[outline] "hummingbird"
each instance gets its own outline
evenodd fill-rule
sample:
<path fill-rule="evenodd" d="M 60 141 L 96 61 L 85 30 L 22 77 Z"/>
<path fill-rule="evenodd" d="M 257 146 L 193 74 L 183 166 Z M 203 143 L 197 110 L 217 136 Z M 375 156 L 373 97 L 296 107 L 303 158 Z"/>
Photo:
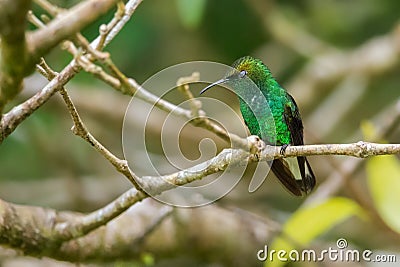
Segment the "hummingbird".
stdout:
<path fill-rule="evenodd" d="M 251 134 L 259 136 L 266 144 L 281 146 L 281 154 L 283 154 L 289 145 L 303 145 L 303 125 L 298 106 L 293 98 L 276 80 L 272 75 L 268 67 L 260 60 L 249 56 L 245 56 L 235 61 L 232 65 L 232 70 L 227 73 L 223 78 L 211 84 L 203 89 L 200 94 L 217 85 L 232 84 L 232 89 L 239 98 L 240 110 L 245 123 Z M 296 196 L 304 196 L 311 192 L 316 183 L 315 177 L 307 158 L 303 156 L 295 158 L 284 158 L 274 159 L 271 166 L 272 171 L 286 189 Z M 246 81 L 250 81 L 251 85 Z"/>

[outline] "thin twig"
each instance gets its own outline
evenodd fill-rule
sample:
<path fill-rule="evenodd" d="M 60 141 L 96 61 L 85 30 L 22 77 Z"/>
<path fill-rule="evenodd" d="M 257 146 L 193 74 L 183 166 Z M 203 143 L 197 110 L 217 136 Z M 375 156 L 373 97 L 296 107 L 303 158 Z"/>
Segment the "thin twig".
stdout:
<path fill-rule="evenodd" d="M 60 13 L 65 11 L 65 9 L 59 7 L 53 4 L 46 0 L 34 0 L 34 2 L 46 11 L 51 15 L 54 17 L 58 15 Z"/>
<path fill-rule="evenodd" d="M 50 94 L 60 90 L 74 122 L 74 132 L 92 145 L 115 166 L 118 170 L 126 175 L 133 175 L 125 161 L 117 158 L 97 141 L 88 131 L 82 122 L 74 105 L 63 86 L 80 69 L 75 62 L 90 67 L 91 61 L 89 56 L 93 56 L 104 62 L 116 78 L 106 74 L 101 74 L 102 77 L 113 77 L 108 79 L 108 83 L 114 83 L 116 89 L 121 90 L 129 89 L 128 94 L 134 94 L 148 102 L 156 103 L 159 108 L 189 119 L 193 118 L 193 112 L 183 109 L 178 109 L 172 104 L 153 95 L 144 89 L 133 80 L 126 77 L 113 63 L 109 57 L 101 59 L 98 53 L 90 49 L 86 49 L 87 55 L 80 55 L 65 69 L 60 74 L 50 71 L 49 67 L 42 62 L 39 69 L 41 73 L 46 73 L 48 78 L 52 79 L 46 92 Z M 208 161 L 196 166 L 178 172 L 163 176 L 147 176 L 131 180 L 140 182 L 141 187 L 154 194 L 159 194 L 165 191 L 203 178 L 208 175 L 226 170 L 229 166 L 246 163 L 255 160 L 268 160 L 283 157 L 280 153 L 280 147 L 265 146 L 260 140 L 259 143 L 252 143 L 251 150 L 233 149 L 227 149 Z M 148 195 L 136 189 L 132 189 L 105 207 L 78 219 L 57 221 L 54 224 L 55 233 L 51 238 L 57 242 L 83 236 L 105 224 L 128 209 L 129 207 L 147 197 Z M 351 144 L 318 145 L 306 146 L 292 146 L 287 148 L 285 156 L 290 157 L 305 155 L 345 155 L 363 158 L 367 156 L 400 153 L 400 144 L 379 144 L 362 142 Z M 196 123 L 229 140 L 232 136 L 217 125 L 205 119 L 199 119 Z M 29 111 L 21 111 L 19 118 L 23 118 L 31 113 L 37 108 L 41 106 L 46 97 L 42 102 L 25 102 L 36 105 L 33 109 L 30 105 L 19 106 Z M 91 46 L 98 49 L 108 41 L 102 34 L 98 44 L 92 42 Z M 248 140 L 237 137 L 241 143 L 248 147 Z M 116 19 L 116 25 L 120 25 L 121 19 Z M 84 47 L 88 48 L 87 44 L 81 40 Z M 130 3 L 140 3 L 140 1 L 130 1 Z M 19 110 L 14 110 L 13 114 L 18 114 Z M 50 235 L 46 231 L 43 235 Z M 65 77 L 61 82 L 60 77 Z M 253 154 L 259 155 L 255 158 Z"/>
<path fill-rule="evenodd" d="M 36 16 L 34 14 L 30 9 L 27 14 L 27 18 L 29 22 L 30 22 L 34 25 L 39 28 L 45 27 L 45 24 Z"/>
<path fill-rule="evenodd" d="M 0 145 L 4 140 L 4 139 L 14 131 L 20 123 L 24 121 L 28 117 L 37 109 L 43 105 L 56 91 L 67 83 L 71 79 L 81 70 L 80 66 L 76 64 L 76 60 L 72 60 L 58 75 L 39 92 L 32 97 L 21 104 L 13 108 L 6 114 L 1 118 L 0 125 Z M 112 25 L 116 26 L 114 17 L 111 22 L 106 26 L 111 29 Z M 118 24 L 120 28 L 128 21 L 124 19 L 124 23 L 121 22 Z M 129 1 L 136 4 L 135 6 L 136 8 L 141 1 Z M 135 9 L 131 9 L 129 13 L 131 16 Z M 109 40 L 110 41 L 117 35 L 112 35 Z M 91 46 L 96 47 L 93 41 Z"/>
<path fill-rule="evenodd" d="M 257 141 L 262 144 L 253 143 L 256 149 L 252 152 L 239 149 L 225 149 L 216 156 L 205 162 L 187 169 L 164 176 L 144 176 L 137 179 L 141 186 L 149 195 L 135 189 L 131 189 L 122 195 L 116 200 L 105 207 L 94 212 L 73 223 L 69 222 L 60 223 L 56 227 L 59 234 L 64 240 L 78 237 L 86 234 L 97 227 L 103 225 L 123 212 L 134 204 L 142 200 L 150 195 L 154 196 L 178 186 L 184 185 L 203 178 L 209 175 L 223 171 L 230 167 L 245 164 L 250 161 L 269 160 L 283 157 L 280 152 L 280 147 L 270 146 L 265 146 L 262 141 Z M 344 155 L 358 157 L 363 157 L 375 155 L 390 154 L 400 153 L 400 144 L 380 144 L 361 142 L 350 144 L 322 145 L 300 146 L 289 146 L 286 151 L 286 156 L 292 157 L 302 155 L 310 156 L 315 155 Z M 253 157 L 253 153 L 259 155 L 259 157 Z M 353 148 L 353 152 L 348 150 Z"/>
<path fill-rule="evenodd" d="M 76 135 L 81 137 L 91 145 L 113 165 L 120 173 L 124 174 L 137 189 L 140 190 L 140 188 L 135 180 L 135 174 L 130 170 L 126 161 L 118 158 L 106 148 L 97 140 L 92 135 L 87 129 L 80 117 L 72 101 L 64 87 L 61 87 L 59 90 L 68 109 L 74 123 L 72 130 Z M 87 50 L 89 56 L 94 56 L 97 58 L 102 59 L 107 58 L 107 54 L 101 52 L 93 49 L 85 38 L 79 33 L 76 34 L 76 39 L 81 46 Z M 45 72 L 45 76 L 50 80 L 57 76 L 57 73 L 50 68 L 42 58 L 39 67 L 40 65 L 40 72 Z M 85 56 L 74 54 L 76 61 L 81 63 L 81 65 L 86 66 L 81 62 L 90 62 L 91 59 L 87 59 Z M 30 14 L 31 21 L 39 27 L 43 27 L 45 25 L 32 14 Z M 121 80 L 127 80 L 127 79 L 121 76 Z M 55 6 L 51 10 L 56 11 Z"/>
<path fill-rule="evenodd" d="M 75 34 L 98 18 L 101 15 L 105 13 L 113 7 L 119 0 L 87 0 L 78 4 L 72 8 L 62 13 L 62 15 L 56 18 L 47 24 L 45 28 L 41 28 L 29 34 L 27 39 L 31 42 L 29 47 L 31 56 L 38 58 L 62 41 Z M 52 38 L 48 38 L 48 36 L 52 36 Z"/>
<path fill-rule="evenodd" d="M 125 76 L 112 61 L 110 57 L 101 57 L 97 59 L 107 66 L 110 69 L 114 76 L 107 74 L 100 66 L 96 65 L 88 60 L 84 60 L 85 58 L 77 59 L 82 68 L 91 73 L 96 77 L 113 87 L 115 89 L 125 94 L 134 96 L 167 112 L 175 116 L 182 117 L 189 120 L 195 126 L 204 128 L 214 133 L 227 142 L 232 144 L 233 147 L 237 147 L 247 149 L 249 144 L 242 139 L 242 138 L 234 134 L 228 132 L 217 124 L 207 118 L 203 112 L 199 112 L 199 116 L 193 118 L 193 109 L 192 111 L 182 108 L 162 99 L 146 90 L 133 79 Z M 98 53 L 93 54 L 93 56 L 97 58 Z M 192 102 L 196 107 L 198 104 Z"/>
<path fill-rule="evenodd" d="M 330 196 L 335 194 L 345 183 L 349 179 L 353 176 L 360 167 L 363 161 L 352 159 L 354 160 L 347 160 L 342 163 L 339 168 L 340 172 L 333 172 L 326 180 L 314 193 L 309 196 L 303 204 L 305 206 L 313 203 L 322 201 Z M 390 110 L 391 115 L 389 120 L 385 121 L 381 127 L 377 129 L 374 139 L 379 140 L 386 137 L 398 124 L 400 120 L 400 100 L 398 100 Z M 379 115 L 379 121 L 383 121 Z M 385 117 L 387 120 L 387 115 L 385 111 Z"/>
<path fill-rule="evenodd" d="M 111 42 L 129 20 L 139 5 L 143 0 L 129 0 L 125 5 L 124 12 L 121 11 L 120 4 L 116 14 L 111 22 L 107 26 L 107 30 L 108 30 L 107 34 L 101 35 L 94 40 L 90 45 L 97 50 L 101 50 L 107 45 Z M 121 16 L 122 12 L 124 16 Z"/>
<path fill-rule="evenodd" d="M 75 220 L 69 220 L 58 223 L 54 226 L 56 233 L 57 239 L 65 241 L 87 235 L 90 232 L 104 225 L 124 212 L 130 207 L 134 204 L 139 202 L 148 197 L 148 195 L 143 192 L 133 188 L 123 194 L 115 200 L 108 204 L 104 207 L 84 216 Z"/>
<path fill-rule="evenodd" d="M 35 228 L 37 230 L 35 239 L 31 238 L 20 243 L 30 247 L 29 240 L 44 242 L 60 242 L 87 235 L 90 232 L 102 225 L 104 225 L 125 211 L 134 204 L 149 196 L 142 192 L 132 188 L 117 199 L 106 206 L 96 211 L 84 216 L 67 216 L 63 218 L 59 218 L 51 211 L 32 209 L 33 213 L 27 218 L 35 218 L 35 212 L 39 212 L 41 217 L 44 212 L 43 218 L 57 218 L 53 231 L 49 231 L 49 229 Z M 142 185 L 153 194 L 159 194 L 176 186 L 183 185 L 202 178 L 211 174 L 226 170 L 228 167 L 238 165 L 255 159 L 250 152 L 239 149 L 225 149 L 215 157 L 202 164 L 169 175 L 161 176 L 149 176 L 140 178 Z M 308 151 L 306 155 L 312 155 L 311 150 L 314 150 L 313 154 L 327 154 L 328 149 L 334 154 L 342 154 L 342 150 L 338 147 L 357 147 L 353 154 L 355 156 L 373 155 L 385 152 L 400 152 L 400 145 L 367 144 L 367 148 L 360 143 L 331 146 L 333 145 L 317 145 L 307 149 L 308 146 L 297 146 L 288 147 L 286 151 L 288 155 L 293 156 L 299 155 L 301 151 Z M 276 147 L 263 146 L 259 144 L 254 144 L 258 147 L 262 147 L 262 151 L 256 151 L 257 154 L 263 155 L 262 160 L 281 157 L 280 149 Z M 13 222 L 19 227 L 24 226 L 19 222 Z M 7 211 L 11 212 L 17 208 L 8 208 Z M 18 213 L 13 218 L 19 220 Z M 43 219 L 38 223 L 46 224 Z M 23 233 L 17 232 L 18 236 Z M 393 150 L 393 146 L 398 148 Z M 6 203 L 0 203 L 2 206 Z M 25 224 L 30 223 L 24 221 Z"/>
<path fill-rule="evenodd" d="M 196 99 L 195 99 L 191 91 L 190 92 L 189 84 L 191 83 L 198 82 L 200 79 L 200 75 L 198 72 L 194 72 L 191 76 L 183 77 L 179 78 L 177 81 L 178 90 L 184 94 L 185 96 L 189 101 L 191 112 L 192 117 L 196 117 L 203 116 L 205 115 L 204 111 L 201 110 L 202 102 Z"/>
<path fill-rule="evenodd" d="M 229 143 L 232 142 L 233 147 L 239 147 L 244 149 L 248 149 L 248 144 L 244 142 L 242 138 L 233 134 L 228 132 L 217 124 L 212 121 L 206 117 L 206 113 L 201 109 L 202 105 L 201 101 L 197 100 L 193 95 L 189 88 L 189 84 L 193 82 L 197 82 L 201 79 L 199 73 L 195 72 L 191 76 L 183 77 L 179 78 L 177 82 L 178 89 L 184 94 L 189 101 L 190 109 L 191 110 L 190 114 L 193 119 L 189 122 L 195 126 L 204 128 L 214 133 L 222 139 Z"/>
<path fill-rule="evenodd" d="M 82 138 L 86 141 L 92 146 L 112 164 L 116 168 L 118 172 L 123 173 L 136 188 L 140 189 L 140 188 L 135 180 L 135 175 L 129 168 L 126 160 L 122 160 L 117 157 L 106 148 L 95 138 L 92 135 L 87 129 L 80 117 L 70 97 L 64 87 L 60 87 L 59 91 L 62 96 L 74 123 L 72 130 L 74 134 Z M 46 63 L 42 58 L 39 66 L 40 66 L 42 70 L 46 72 L 46 77 L 50 79 L 50 80 L 57 76 L 57 73 L 52 70 Z"/>
<path fill-rule="evenodd" d="M 0 129 L 2 132 L 0 135 L 0 145 L 4 140 L 4 139 L 14 131 L 21 122 L 22 122 L 51 98 L 54 94 L 59 89 L 71 79 L 78 72 L 80 67 L 73 61 L 65 68 L 52 80 L 40 91 L 30 98 L 21 104 L 12 108 L 9 112 L 3 115 L 0 122 Z"/>

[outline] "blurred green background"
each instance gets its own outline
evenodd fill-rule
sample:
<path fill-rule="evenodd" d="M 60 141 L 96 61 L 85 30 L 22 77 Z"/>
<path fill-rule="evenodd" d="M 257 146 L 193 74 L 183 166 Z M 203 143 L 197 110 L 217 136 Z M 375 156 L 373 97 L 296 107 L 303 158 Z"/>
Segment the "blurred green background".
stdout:
<path fill-rule="evenodd" d="M 106 49 L 117 66 L 128 76 L 141 83 L 157 72 L 172 65 L 189 61 L 204 60 L 230 64 L 241 56 L 250 55 L 260 58 L 268 65 L 279 82 L 288 89 L 297 101 L 304 120 L 306 143 L 338 143 L 355 142 L 372 136 L 391 119 L 399 108 L 400 85 L 400 31 L 398 27 L 400 8 L 398 1 L 355 0 L 351 1 L 334 0 L 274 1 L 250 0 L 145 0 L 122 31 Z M 122 176 L 85 142 L 74 136 L 70 130 L 72 123 L 60 97 L 55 95 L 51 100 L 23 123 L 0 147 L 0 197 L 10 202 L 81 211 L 90 211 L 106 204 L 131 186 Z M 122 158 L 121 131 L 124 113 L 130 99 L 97 80 L 87 73 L 82 72 L 67 85 L 87 127 L 108 148 Z M 218 203 L 224 207 L 237 207 L 279 222 L 287 221 L 305 199 L 296 199 L 284 191 L 271 174 L 261 189 L 251 195 L 247 191 L 250 174 L 229 194 Z M 389 230 L 388 226 L 372 219 L 364 221 L 353 217 L 323 234 L 319 239 L 329 242 L 343 236 L 359 247 L 399 253 L 399 229 Z M 366 179 L 370 176 L 364 165 L 351 176 L 351 184 L 346 184 L 337 194 L 363 204 L 362 208 L 378 206 Z M 394 51 L 387 65 L 376 71 L 342 73 L 336 69 L 347 65 L 356 66 L 359 57 L 362 63 L 365 44 L 380 47 L 375 50 L 377 59 L 384 58 L 387 51 Z M 346 161 L 358 161 L 350 158 L 336 157 L 310 157 L 320 185 Z M 183 147 L 189 157 L 196 157 L 198 151 L 188 149 L 203 135 L 214 138 L 219 150 L 228 145 L 211 134 L 195 132 L 184 131 Z M 9 107 L 23 101 L 43 87 L 47 82 L 36 73 L 26 80 L 24 91 Z M 47 63 L 59 72 L 73 57 L 58 47 L 46 57 Z M 82 32 L 90 41 L 98 35 L 98 27 L 113 16 L 113 11 Z M 400 130 L 397 123 L 384 135 L 374 141 L 400 142 Z M 234 97 L 223 91 L 213 93 L 237 109 L 237 103 Z M 394 47 L 380 46 L 379 42 L 384 35 Z M 69 7 L 80 1 L 57 1 L 60 6 Z M 44 12 L 34 5 L 33 9 L 36 14 Z M 400 179 L 400 174 L 394 171 L 390 175 Z M 318 214 L 314 214 L 310 221 L 318 220 Z M 399 217 L 399 210 L 392 210 L 395 216 Z M 330 71 L 341 74 L 329 77 Z M 200 86 L 194 88 L 195 95 L 200 91 Z M 381 183 L 385 186 L 385 177 L 380 177 Z M 156 148 L 152 152 L 162 154 Z M 395 191 L 386 194 L 400 193 Z"/>

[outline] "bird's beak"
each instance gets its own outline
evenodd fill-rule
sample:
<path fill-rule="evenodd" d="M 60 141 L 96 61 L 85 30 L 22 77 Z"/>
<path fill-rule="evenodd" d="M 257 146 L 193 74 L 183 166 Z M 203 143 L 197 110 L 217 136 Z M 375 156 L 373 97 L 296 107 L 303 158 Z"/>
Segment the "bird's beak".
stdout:
<path fill-rule="evenodd" d="M 206 91 L 212 87 L 216 86 L 217 85 L 222 84 L 228 81 L 230 79 L 226 78 L 222 78 L 224 79 L 221 79 L 209 85 L 208 86 L 201 90 L 200 94 L 202 94 Z"/>

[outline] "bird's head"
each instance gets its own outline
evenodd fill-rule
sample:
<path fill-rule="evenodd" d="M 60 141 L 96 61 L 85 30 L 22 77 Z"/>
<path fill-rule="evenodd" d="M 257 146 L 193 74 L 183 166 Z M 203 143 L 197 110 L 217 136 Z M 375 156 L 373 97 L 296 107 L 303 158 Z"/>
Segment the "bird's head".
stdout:
<path fill-rule="evenodd" d="M 231 82 L 235 83 L 236 82 L 242 80 L 246 78 L 250 78 L 254 83 L 260 87 L 259 85 L 263 83 L 267 77 L 271 75 L 269 69 L 265 66 L 261 60 L 254 58 L 250 56 L 245 56 L 235 61 L 232 65 L 232 70 L 228 72 L 225 77 L 209 85 L 203 89 L 200 93 L 201 94 L 214 86 Z"/>

